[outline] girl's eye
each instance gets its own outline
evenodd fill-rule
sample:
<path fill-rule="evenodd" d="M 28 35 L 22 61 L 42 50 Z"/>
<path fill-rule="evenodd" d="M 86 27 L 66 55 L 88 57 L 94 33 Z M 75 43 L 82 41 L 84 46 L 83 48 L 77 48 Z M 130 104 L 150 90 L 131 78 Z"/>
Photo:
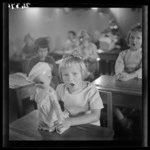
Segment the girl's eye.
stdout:
<path fill-rule="evenodd" d="M 77 75 L 77 73 L 73 73 L 73 75 Z"/>
<path fill-rule="evenodd" d="M 44 82 L 40 81 L 38 82 L 36 83 L 38 84 L 44 84 Z"/>
<path fill-rule="evenodd" d="M 67 74 L 63 74 L 63 76 L 67 77 L 69 75 Z"/>

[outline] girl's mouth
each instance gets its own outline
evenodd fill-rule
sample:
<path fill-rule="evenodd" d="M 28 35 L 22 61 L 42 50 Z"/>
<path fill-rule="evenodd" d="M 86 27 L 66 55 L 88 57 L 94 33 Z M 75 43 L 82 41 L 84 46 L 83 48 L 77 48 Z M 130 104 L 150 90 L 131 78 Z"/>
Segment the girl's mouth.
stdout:
<path fill-rule="evenodd" d="M 71 87 L 72 86 L 76 85 L 74 83 L 70 83 Z"/>

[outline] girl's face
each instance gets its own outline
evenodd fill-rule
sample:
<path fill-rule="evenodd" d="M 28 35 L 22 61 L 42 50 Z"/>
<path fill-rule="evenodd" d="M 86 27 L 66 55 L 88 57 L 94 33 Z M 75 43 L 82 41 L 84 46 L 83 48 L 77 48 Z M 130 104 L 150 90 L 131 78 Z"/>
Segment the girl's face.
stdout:
<path fill-rule="evenodd" d="M 83 44 L 84 47 L 87 47 L 89 43 L 87 39 L 84 39 Z"/>
<path fill-rule="evenodd" d="M 82 76 L 79 65 L 78 64 L 74 64 L 76 65 L 73 65 L 67 68 L 62 69 L 62 77 L 64 84 L 68 87 L 70 91 L 75 91 L 79 90 L 82 86 Z"/>
<path fill-rule="evenodd" d="M 40 60 L 44 60 L 45 58 L 48 54 L 48 49 L 46 48 L 39 48 L 38 53 L 38 54 L 40 58 Z"/>
<path fill-rule="evenodd" d="M 129 39 L 129 45 L 132 50 L 137 50 L 141 48 L 142 44 L 142 33 L 137 31 L 133 32 L 131 32 Z"/>
<path fill-rule="evenodd" d="M 80 42 L 79 42 L 81 46 L 86 47 L 87 47 L 89 43 L 87 39 L 82 38 L 81 40 L 80 38 Z"/>
<path fill-rule="evenodd" d="M 74 35 L 73 34 L 69 32 L 67 36 L 67 38 L 71 40 L 74 39 Z"/>
<path fill-rule="evenodd" d="M 38 81 L 45 86 L 49 86 L 51 81 L 52 77 L 51 71 L 47 71 L 43 73 L 38 76 Z"/>

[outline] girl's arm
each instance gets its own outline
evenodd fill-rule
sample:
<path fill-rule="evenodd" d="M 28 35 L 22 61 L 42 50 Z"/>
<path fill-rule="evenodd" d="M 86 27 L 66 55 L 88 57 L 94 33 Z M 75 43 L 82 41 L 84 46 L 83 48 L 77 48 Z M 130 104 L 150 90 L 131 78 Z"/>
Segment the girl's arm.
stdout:
<path fill-rule="evenodd" d="M 117 75 L 121 74 L 124 70 L 124 63 L 123 56 L 123 52 L 121 52 L 118 57 L 115 64 L 115 74 Z"/>
<path fill-rule="evenodd" d="M 139 78 L 142 78 L 142 62 L 141 60 L 140 67 L 140 68 L 134 72 L 135 76 Z"/>
<path fill-rule="evenodd" d="M 89 114 L 85 114 L 81 116 L 75 117 L 73 117 L 69 118 L 70 126 L 78 125 L 83 124 L 91 123 L 99 120 L 100 119 L 100 115 L 101 111 L 100 109 L 95 109 L 91 110 L 91 113 Z"/>
<path fill-rule="evenodd" d="M 100 109 L 92 109 L 90 114 L 85 114 L 77 117 L 73 117 L 67 118 L 64 120 L 62 124 L 60 124 L 57 122 L 55 122 L 55 126 L 56 125 L 58 129 L 64 128 L 68 128 L 72 126 L 84 124 L 91 123 L 99 120 L 100 119 L 100 115 L 101 111 Z"/>
<path fill-rule="evenodd" d="M 121 75 L 119 79 L 120 80 L 125 81 L 136 78 L 142 78 L 142 61 L 140 64 L 140 68 L 137 70 L 131 73 L 123 73 L 121 78 Z"/>
<path fill-rule="evenodd" d="M 92 53 L 89 58 L 90 61 L 94 61 L 93 60 L 95 61 L 98 57 L 97 49 L 95 45 L 95 44 L 92 43 L 91 45 L 91 49 Z"/>

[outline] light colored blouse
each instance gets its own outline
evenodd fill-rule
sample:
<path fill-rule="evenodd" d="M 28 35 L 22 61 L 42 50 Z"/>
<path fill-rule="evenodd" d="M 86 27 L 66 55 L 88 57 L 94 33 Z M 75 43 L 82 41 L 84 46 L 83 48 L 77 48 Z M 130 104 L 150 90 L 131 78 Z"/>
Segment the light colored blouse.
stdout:
<path fill-rule="evenodd" d="M 74 39 L 73 40 L 67 39 L 65 43 L 64 50 L 65 51 L 73 51 L 76 47 L 77 49 L 77 41 L 78 40 Z"/>
<path fill-rule="evenodd" d="M 89 110 L 94 109 L 102 109 L 104 106 L 98 90 L 97 89 L 95 85 L 89 82 L 87 82 L 87 86 L 83 89 L 82 90 L 71 93 L 68 91 L 67 87 L 63 84 L 58 85 L 57 90 L 56 88 L 57 97 L 58 95 L 58 100 L 62 100 L 64 102 L 64 106 L 66 110 L 69 106 L 82 107 L 86 110 L 85 112 L 86 114 L 92 112 Z M 91 123 L 92 124 L 100 126 L 100 121 L 95 122 Z"/>
<path fill-rule="evenodd" d="M 138 51 L 133 51 L 129 49 L 121 52 L 120 53 L 116 61 L 115 66 L 115 73 L 118 74 L 123 72 L 132 73 L 136 73 L 138 78 L 142 78 L 142 49 L 136 50 Z"/>

